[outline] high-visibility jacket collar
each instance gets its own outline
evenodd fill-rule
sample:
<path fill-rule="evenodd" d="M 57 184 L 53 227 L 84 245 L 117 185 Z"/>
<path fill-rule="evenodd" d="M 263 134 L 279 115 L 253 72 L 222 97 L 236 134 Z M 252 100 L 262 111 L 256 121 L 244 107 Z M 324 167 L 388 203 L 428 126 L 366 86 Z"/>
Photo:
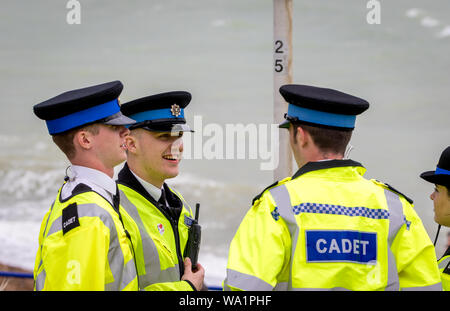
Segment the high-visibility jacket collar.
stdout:
<path fill-rule="evenodd" d="M 292 180 L 302 175 L 313 171 L 341 167 L 357 167 L 362 168 L 359 171 L 362 176 L 366 170 L 361 163 L 355 161 L 350 159 L 340 160 L 335 159 L 333 160 L 313 162 L 309 162 L 300 168 L 292 177 Z"/>
<path fill-rule="evenodd" d="M 449 256 L 450 256 L 450 245 L 442 256 L 441 259 L 444 257 Z"/>
<path fill-rule="evenodd" d="M 142 185 L 135 177 L 131 171 L 127 163 L 126 162 L 124 166 L 119 173 L 117 182 L 126 186 L 134 190 L 143 196 L 154 205 L 157 206 L 160 204 L 157 201 L 158 198 L 153 198 L 145 189 Z M 170 207 L 176 211 L 175 215 L 171 215 L 174 219 L 178 218 L 182 208 L 183 204 L 181 200 L 172 192 L 166 183 L 163 184 L 164 191 L 166 195 L 166 199 Z"/>

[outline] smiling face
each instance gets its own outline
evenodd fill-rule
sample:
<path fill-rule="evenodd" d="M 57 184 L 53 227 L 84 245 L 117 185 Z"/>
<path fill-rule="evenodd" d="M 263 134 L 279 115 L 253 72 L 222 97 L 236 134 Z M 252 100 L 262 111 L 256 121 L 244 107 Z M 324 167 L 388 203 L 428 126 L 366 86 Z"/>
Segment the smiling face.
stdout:
<path fill-rule="evenodd" d="M 177 133 L 149 131 L 141 128 L 130 131 L 132 132 L 127 139 L 128 157 L 128 165 L 133 172 L 143 179 L 160 188 L 166 179 L 176 177 L 179 172 L 179 164 L 181 160 L 183 149 L 182 136 L 183 132 Z"/>
<path fill-rule="evenodd" d="M 450 195 L 447 188 L 441 185 L 436 184 L 434 192 L 430 196 L 431 200 L 433 200 L 434 210 L 435 216 L 434 218 L 437 223 L 445 226 L 450 227 Z"/>

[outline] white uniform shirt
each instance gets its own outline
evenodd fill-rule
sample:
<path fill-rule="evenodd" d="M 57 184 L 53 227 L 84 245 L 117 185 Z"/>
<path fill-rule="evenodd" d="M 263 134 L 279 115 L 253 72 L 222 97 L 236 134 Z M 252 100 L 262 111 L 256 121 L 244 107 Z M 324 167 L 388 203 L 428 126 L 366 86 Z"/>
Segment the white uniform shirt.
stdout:
<path fill-rule="evenodd" d="M 82 183 L 90 187 L 94 191 L 101 195 L 106 199 L 113 205 L 113 197 L 116 193 L 116 184 L 114 180 L 106 174 L 98 170 L 82 166 L 74 165 L 70 165 L 70 172 L 71 170 L 70 178 L 63 187 L 61 191 L 61 197 L 63 200 L 72 195 L 72 191 L 78 184 Z"/>
<path fill-rule="evenodd" d="M 148 193 L 157 201 L 161 198 L 162 193 L 162 189 L 159 188 L 144 180 L 138 176 L 130 169 L 130 170 L 132 173 L 141 184 Z"/>

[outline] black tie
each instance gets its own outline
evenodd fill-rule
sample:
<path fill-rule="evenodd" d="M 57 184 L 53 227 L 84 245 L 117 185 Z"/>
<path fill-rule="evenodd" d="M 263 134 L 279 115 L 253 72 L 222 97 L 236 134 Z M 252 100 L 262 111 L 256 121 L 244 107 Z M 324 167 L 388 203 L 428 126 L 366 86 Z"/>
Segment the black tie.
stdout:
<path fill-rule="evenodd" d="M 166 201 L 166 197 L 164 189 L 162 187 L 161 191 L 161 195 L 158 201 L 158 202 L 164 206 L 168 205 L 167 204 Z"/>
<path fill-rule="evenodd" d="M 169 206 L 167 202 L 164 188 L 162 188 L 161 191 L 161 196 L 159 200 L 158 199 L 158 203 L 164 207 L 164 208 L 169 214 L 173 219 L 175 219 L 177 218 L 175 212 L 173 208 Z"/>

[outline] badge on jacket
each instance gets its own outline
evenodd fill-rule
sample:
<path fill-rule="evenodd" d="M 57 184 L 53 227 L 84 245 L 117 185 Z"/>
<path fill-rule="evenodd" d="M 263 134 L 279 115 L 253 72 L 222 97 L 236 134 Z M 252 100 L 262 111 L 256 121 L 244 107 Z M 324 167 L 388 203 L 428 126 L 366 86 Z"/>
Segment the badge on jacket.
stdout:
<path fill-rule="evenodd" d="M 373 265 L 377 263 L 377 232 L 367 232 L 336 230 L 306 230 L 306 248 L 307 262 L 349 262 Z"/>
<path fill-rule="evenodd" d="M 73 203 L 65 207 L 62 211 L 62 227 L 63 235 L 64 235 L 71 230 L 79 226 L 80 226 L 78 215 L 77 203 Z"/>
<path fill-rule="evenodd" d="M 162 223 L 159 223 L 157 226 L 157 228 L 160 234 L 162 235 L 165 231 L 165 229 Z"/>

